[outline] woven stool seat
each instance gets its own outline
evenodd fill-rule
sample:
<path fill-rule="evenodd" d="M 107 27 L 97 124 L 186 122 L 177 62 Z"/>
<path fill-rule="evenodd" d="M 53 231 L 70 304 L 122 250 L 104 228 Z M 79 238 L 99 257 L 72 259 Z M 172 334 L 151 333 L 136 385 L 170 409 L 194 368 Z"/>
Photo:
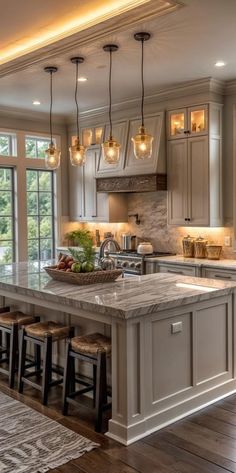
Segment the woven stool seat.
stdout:
<path fill-rule="evenodd" d="M 70 329 L 71 328 L 67 326 L 63 326 L 62 324 L 51 321 L 47 321 L 45 322 L 41 322 L 26 326 L 25 329 L 26 334 L 35 338 L 43 339 L 49 336 L 53 337 L 53 341 L 61 339 L 63 339 L 69 336 Z"/>
<path fill-rule="evenodd" d="M 108 355 L 111 351 L 111 340 L 110 338 L 99 333 L 93 333 L 88 335 L 75 337 L 71 339 L 71 346 L 74 351 L 86 354 L 97 355 L 98 351 L 103 351 L 107 353 Z"/>
<path fill-rule="evenodd" d="M 9 326 L 9 327 L 15 324 L 17 324 L 20 326 L 34 323 L 34 317 L 23 313 L 18 311 L 14 311 L 16 312 L 7 312 L 0 314 L 0 325 Z"/>

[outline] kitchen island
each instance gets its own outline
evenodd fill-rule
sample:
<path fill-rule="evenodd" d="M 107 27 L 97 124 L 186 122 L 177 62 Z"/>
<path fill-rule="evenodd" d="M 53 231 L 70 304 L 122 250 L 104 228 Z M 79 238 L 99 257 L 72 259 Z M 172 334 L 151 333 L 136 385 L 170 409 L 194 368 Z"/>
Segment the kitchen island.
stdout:
<path fill-rule="evenodd" d="M 89 333 L 95 329 L 112 335 L 112 414 L 107 435 L 127 445 L 176 420 L 200 408 L 236 391 L 235 318 L 235 305 L 236 283 L 161 273 L 138 277 L 121 279 L 114 283 L 79 286 L 52 281 L 43 269 L 44 264 L 54 264 L 50 262 L 32 262 L 0 266 L 0 293 L 2 306 L 10 301 L 12 306 L 43 317 L 71 323 L 77 327 L 78 333 Z M 62 363 L 63 354 L 58 363 Z"/>

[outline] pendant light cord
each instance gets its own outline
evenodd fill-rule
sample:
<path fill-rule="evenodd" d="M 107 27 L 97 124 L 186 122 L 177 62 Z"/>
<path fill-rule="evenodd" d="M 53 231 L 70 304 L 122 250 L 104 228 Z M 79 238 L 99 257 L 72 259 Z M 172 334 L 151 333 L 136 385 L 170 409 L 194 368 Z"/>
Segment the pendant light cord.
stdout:
<path fill-rule="evenodd" d="M 78 96 L 78 67 L 79 63 L 77 60 L 76 65 L 76 79 L 75 90 L 75 94 L 76 112 L 77 134 L 77 138 L 79 141 L 79 113 Z"/>
<path fill-rule="evenodd" d="M 112 92 L 111 88 L 112 64 L 112 50 L 110 50 L 110 61 L 109 78 L 109 113 L 110 131 L 110 139 L 112 139 L 113 132 L 112 127 L 111 106 L 112 108 Z"/>
<path fill-rule="evenodd" d="M 53 145 L 52 128 L 52 113 L 53 99 L 52 82 L 52 71 L 50 71 L 50 133 L 51 141 L 51 145 Z"/>
<path fill-rule="evenodd" d="M 142 121 L 142 127 L 144 127 L 144 41 L 143 38 L 141 42 L 142 46 L 141 53 L 142 54 L 141 63 L 141 75 L 142 93 L 141 109 Z"/>

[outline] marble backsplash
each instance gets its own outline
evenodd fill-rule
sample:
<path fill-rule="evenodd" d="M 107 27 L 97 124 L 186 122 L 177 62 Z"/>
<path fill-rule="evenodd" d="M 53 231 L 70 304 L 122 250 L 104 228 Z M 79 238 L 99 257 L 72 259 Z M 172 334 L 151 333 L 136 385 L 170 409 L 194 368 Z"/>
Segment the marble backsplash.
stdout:
<path fill-rule="evenodd" d="M 231 258 L 236 259 L 236 254 L 233 250 L 233 247 L 224 247 L 224 236 L 230 236 L 233 243 L 233 231 L 232 222 L 227 222 L 226 226 L 218 228 L 198 227 L 175 227 L 167 225 L 167 191 L 160 191 L 158 192 L 127 194 L 129 215 L 137 212 L 141 221 L 140 225 L 136 225 L 133 217 L 129 218 L 129 223 L 110 224 L 104 223 L 95 223 L 81 224 L 95 233 L 95 229 L 99 229 L 102 240 L 104 232 L 113 232 L 115 238 L 119 241 L 121 233 L 126 232 L 130 232 L 143 240 L 151 241 L 155 251 L 168 251 L 180 254 L 182 253 L 182 238 L 188 234 L 196 237 L 201 236 L 207 239 L 209 242 L 219 244 L 223 246 L 222 256 L 226 258 Z M 81 226 L 78 222 L 72 222 L 64 221 L 62 225 L 62 235 Z M 62 244 L 67 244 L 66 240 L 62 238 Z"/>

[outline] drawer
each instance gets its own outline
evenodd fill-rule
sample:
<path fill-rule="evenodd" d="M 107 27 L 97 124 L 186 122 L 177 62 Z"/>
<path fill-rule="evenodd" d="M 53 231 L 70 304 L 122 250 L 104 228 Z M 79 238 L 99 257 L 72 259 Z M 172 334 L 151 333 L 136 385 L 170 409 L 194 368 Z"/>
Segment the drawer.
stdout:
<path fill-rule="evenodd" d="M 219 269 L 202 268 L 202 277 L 214 279 L 218 279 L 232 281 L 236 281 L 236 271 L 231 271 Z"/>
<path fill-rule="evenodd" d="M 196 269 L 194 266 L 180 265 L 166 264 L 158 263 L 158 272 L 165 273 L 175 274 L 191 276 L 196 276 Z"/>

